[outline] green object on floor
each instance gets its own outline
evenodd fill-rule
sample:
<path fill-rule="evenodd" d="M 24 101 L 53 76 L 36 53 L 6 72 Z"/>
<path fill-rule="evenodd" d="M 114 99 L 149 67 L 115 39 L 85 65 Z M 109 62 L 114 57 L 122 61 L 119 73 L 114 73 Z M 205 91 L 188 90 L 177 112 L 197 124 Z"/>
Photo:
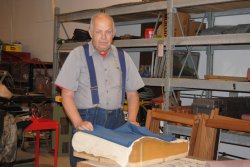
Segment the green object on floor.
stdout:
<path fill-rule="evenodd" d="M 35 165 L 34 161 L 30 161 L 32 162 L 26 162 L 15 164 L 14 163 L 13 167 L 34 167 Z"/>

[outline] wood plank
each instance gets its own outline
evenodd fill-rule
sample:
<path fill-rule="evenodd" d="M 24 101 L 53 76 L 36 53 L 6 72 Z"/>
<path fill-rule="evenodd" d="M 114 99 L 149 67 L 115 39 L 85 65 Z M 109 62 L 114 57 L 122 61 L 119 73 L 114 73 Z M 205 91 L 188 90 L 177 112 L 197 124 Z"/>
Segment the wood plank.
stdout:
<path fill-rule="evenodd" d="M 77 167 L 95 167 L 95 166 L 90 164 L 87 162 L 81 161 L 83 162 L 78 162 L 77 165 Z"/>
<path fill-rule="evenodd" d="M 250 132 L 250 121 L 240 120 L 237 121 L 236 119 L 234 120 L 222 118 L 220 119 L 210 119 L 206 121 L 206 126 L 217 128 L 230 130 L 237 131 L 246 132 Z"/>
<path fill-rule="evenodd" d="M 168 121 L 172 122 L 185 124 L 188 125 L 193 125 L 194 123 L 194 116 L 190 114 L 176 113 L 172 112 L 160 111 L 156 111 L 152 113 L 152 116 L 155 120 L 156 119 L 164 121 Z"/>
<path fill-rule="evenodd" d="M 111 167 L 109 166 L 115 167 L 119 167 L 119 165 L 115 166 L 107 163 L 99 162 L 91 160 L 86 160 L 88 161 L 81 161 L 77 163 L 77 167 Z"/>
<path fill-rule="evenodd" d="M 212 160 L 214 159 L 214 155 L 215 149 L 216 139 L 217 129 L 205 126 L 207 118 L 208 120 L 208 115 L 204 114 L 198 114 L 200 122 L 199 123 L 198 129 L 196 137 L 195 145 L 192 147 L 194 147 L 193 154 L 192 156 L 202 158 L 208 160 Z"/>
<path fill-rule="evenodd" d="M 146 124 L 145 126 L 152 132 L 158 134 L 160 133 L 160 121 L 153 118 L 152 116 L 152 112 L 156 111 L 156 109 L 152 108 L 154 109 L 150 110 L 147 111 Z"/>
<path fill-rule="evenodd" d="M 250 132 L 250 121 L 243 120 L 219 115 L 218 114 L 219 109 L 217 108 L 214 110 L 212 110 L 210 118 L 206 122 L 206 126 L 211 127 L 223 129 L 232 130 L 243 132 Z"/>
<path fill-rule="evenodd" d="M 190 144 L 189 153 L 188 155 L 191 156 L 195 155 L 194 154 L 195 146 L 194 148 L 197 138 L 198 138 L 197 133 L 198 135 L 198 130 L 200 122 L 200 120 L 198 119 L 196 119 L 192 128 L 191 133 L 190 143 L 188 144 Z"/>
<path fill-rule="evenodd" d="M 74 151 L 74 156 L 80 158 L 87 159 L 88 161 L 99 162 L 99 163 L 111 165 L 115 167 L 115 166 L 119 166 L 116 162 L 110 159 L 103 157 L 99 157 L 89 154 L 88 154 L 84 152 L 78 152 Z M 78 166 L 81 167 L 83 166 Z"/>
<path fill-rule="evenodd" d="M 248 81 L 247 77 L 243 77 L 229 76 L 225 76 L 211 75 L 204 75 L 204 78 L 207 80 L 224 80 L 228 81 L 226 80 L 233 81 L 244 82 L 248 82 Z"/>
<path fill-rule="evenodd" d="M 216 115 L 215 117 L 214 115 L 214 119 L 219 121 L 222 120 L 236 122 L 238 122 L 241 121 L 239 122 L 243 121 L 243 120 L 235 118 L 224 116 L 220 115 Z M 245 119 L 245 121 L 246 121 L 246 120 Z"/>

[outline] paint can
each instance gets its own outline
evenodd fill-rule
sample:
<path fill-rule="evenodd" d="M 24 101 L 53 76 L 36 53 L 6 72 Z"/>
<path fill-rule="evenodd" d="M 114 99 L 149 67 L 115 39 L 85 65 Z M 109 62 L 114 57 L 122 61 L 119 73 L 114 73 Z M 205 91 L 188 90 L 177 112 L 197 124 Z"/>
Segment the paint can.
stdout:
<path fill-rule="evenodd" d="M 154 36 L 154 28 L 146 28 L 145 31 L 145 38 L 153 38 Z"/>

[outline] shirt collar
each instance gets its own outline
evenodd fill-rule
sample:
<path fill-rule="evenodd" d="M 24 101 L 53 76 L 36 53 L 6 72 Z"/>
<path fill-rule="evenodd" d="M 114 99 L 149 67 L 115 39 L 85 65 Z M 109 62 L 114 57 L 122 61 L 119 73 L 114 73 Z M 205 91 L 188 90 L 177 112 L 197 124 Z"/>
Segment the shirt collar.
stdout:
<path fill-rule="evenodd" d="M 92 55 L 96 55 L 101 56 L 98 52 L 94 47 L 92 43 L 92 41 L 91 41 L 87 44 L 89 44 L 89 53 L 92 57 Z M 114 55 L 114 47 L 115 46 L 111 45 L 111 46 L 109 54 L 105 57 L 111 56 L 109 55 Z"/>

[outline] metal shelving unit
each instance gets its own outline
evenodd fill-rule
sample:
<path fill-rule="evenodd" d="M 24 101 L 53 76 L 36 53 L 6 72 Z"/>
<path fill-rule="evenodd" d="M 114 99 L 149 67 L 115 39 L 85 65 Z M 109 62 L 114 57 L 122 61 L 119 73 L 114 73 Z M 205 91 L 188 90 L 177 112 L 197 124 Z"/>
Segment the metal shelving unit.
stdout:
<path fill-rule="evenodd" d="M 92 15 L 98 12 L 103 11 L 112 15 L 116 23 L 120 25 L 124 25 L 149 21 L 156 20 L 159 12 L 166 12 L 167 8 L 169 15 L 177 9 L 183 12 L 190 12 L 195 17 L 208 11 L 216 12 L 215 16 L 230 14 L 230 10 L 234 15 L 236 9 L 239 14 L 240 10 L 244 13 L 250 13 L 250 2 L 243 0 L 176 0 L 174 1 L 168 0 L 164 1 L 145 3 L 133 3 L 118 5 L 100 9 L 86 10 L 62 14 L 57 14 L 55 18 L 55 43 L 57 40 L 60 25 L 66 22 L 78 22 L 88 24 Z M 250 41 L 250 33 L 244 34 L 234 34 L 214 35 L 177 37 L 171 37 L 171 35 L 163 40 L 167 51 L 167 59 L 171 60 L 171 50 L 180 48 L 189 45 L 195 46 L 197 50 L 202 50 L 207 45 L 211 45 L 218 48 L 221 47 L 226 48 L 228 44 L 231 47 L 236 44 L 236 48 L 239 47 L 238 44 L 244 45 L 246 49 Z M 226 84 L 229 91 L 237 91 L 250 92 L 249 86 L 244 83 L 235 83 L 241 88 L 232 89 L 232 83 L 228 82 L 223 83 L 215 81 L 203 81 L 179 79 L 172 78 L 170 74 L 167 74 L 166 78 L 144 78 L 146 85 L 159 86 L 166 86 L 166 93 L 171 87 L 192 88 L 192 85 L 196 88 L 201 89 L 213 90 L 218 88 L 220 84 Z M 118 40 L 114 41 L 114 44 L 119 47 L 126 48 L 140 48 L 140 50 L 151 47 L 156 47 L 158 39 L 155 38 L 151 39 L 138 39 Z M 59 52 L 68 52 L 77 46 L 82 45 L 81 41 L 76 43 L 64 43 L 58 51 L 58 46 L 55 45 L 54 60 L 54 79 L 58 73 L 58 64 Z M 173 20 L 170 15 L 168 19 L 168 34 L 172 33 Z M 217 90 L 227 90 L 223 87 Z M 186 83 L 194 82 L 192 84 L 186 84 Z M 168 104 L 164 106 L 168 109 Z M 166 71 L 171 71 L 171 69 L 167 69 Z M 170 63 L 167 68 L 171 67 Z M 185 84 L 181 85 L 184 81 Z"/>
<path fill-rule="evenodd" d="M 240 12 L 242 10 L 243 13 L 250 13 L 250 1 L 224 0 L 167 0 L 168 22 L 168 36 L 165 42 L 167 44 L 167 60 L 169 60 L 166 71 L 167 71 L 166 78 L 163 82 L 161 79 L 147 81 L 153 84 L 157 83 L 165 87 L 166 97 L 168 97 L 174 89 L 184 89 L 184 88 L 200 90 L 212 90 L 234 92 L 250 92 L 250 83 L 246 82 L 225 81 L 211 80 L 188 79 L 176 78 L 172 78 L 171 69 L 173 63 L 172 60 L 173 55 L 172 50 L 174 49 L 178 49 L 178 47 L 189 46 L 210 46 L 210 51 L 208 55 L 207 70 L 207 74 L 212 74 L 212 63 L 211 59 L 213 50 L 220 47 L 231 49 L 236 46 L 236 48 L 240 45 L 246 45 L 245 49 L 249 49 L 250 43 L 250 33 L 234 34 L 209 35 L 197 36 L 192 36 L 174 37 L 170 34 L 173 34 L 173 13 L 177 11 L 183 11 L 197 14 L 202 16 L 208 12 L 213 12 L 213 15 L 219 16 L 222 15 L 230 15 L 230 11 L 232 11 L 232 14 L 238 14 L 234 11 Z M 169 105 L 168 101 L 165 101 L 165 109 L 169 109 Z M 208 21 L 209 19 L 214 20 L 208 17 Z"/>
<path fill-rule="evenodd" d="M 162 86 L 165 86 L 166 98 L 175 90 L 205 90 L 210 91 L 206 94 L 211 94 L 211 91 L 242 92 L 250 93 L 250 83 L 248 82 L 227 81 L 221 80 L 188 79 L 178 78 L 173 78 L 171 73 L 173 61 L 172 60 L 173 55 L 172 48 L 178 49 L 178 47 L 183 47 L 184 45 L 193 46 L 205 46 L 206 48 L 208 58 L 207 59 L 207 74 L 211 75 L 213 70 L 212 62 L 213 56 L 213 51 L 222 47 L 225 47 L 225 49 L 231 49 L 236 48 L 240 46 L 247 46 L 245 47 L 239 47 L 242 49 L 250 49 L 250 33 L 236 34 L 207 35 L 203 36 L 179 37 L 173 37 L 171 34 L 173 34 L 173 13 L 176 11 L 181 11 L 194 12 L 198 15 L 205 15 L 202 13 L 210 12 L 210 17 L 212 12 L 219 13 L 225 16 L 225 14 L 230 15 L 230 10 L 233 10 L 232 14 L 237 14 L 235 12 L 236 8 L 238 12 L 242 10 L 243 13 L 250 13 L 250 6 L 249 8 L 250 1 L 222 0 L 167 0 L 168 20 L 168 34 L 170 34 L 165 42 L 169 44 L 166 56 L 169 61 L 167 67 L 167 73 L 165 79 L 150 80 L 149 82 L 153 84 L 157 83 Z M 222 131 L 218 142 L 222 142 L 238 145 L 243 145 L 249 148 L 249 133 L 243 133 L 239 134 L 234 132 Z M 165 123 L 164 130 L 165 133 L 170 133 L 168 132 L 184 135 L 188 135 L 187 130 L 188 128 L 184 127 L 172 126 Z M 210 21 L 209 25 L 213 27 L 213 23 L 210 22 L 215 20 L 214 18 L 208 17 L 208 22 Z M 164 106 L 165 110 L 169 108 L 169 102 L 165 100 Z"/>
<path fill-rule="evenodd" d="M 59 14 L 59 9 L 56 10 L 55 22 L 54 39 L 55 43 L 54 50 L 54 57 L 53 62 L 54 72 L 53 79 L 55 80 L 59 70 L 58 62 L 60 58 L 60 52 L 68 52 L 77 46 L 82 45 L 82 42 L 69 43 L 65 43 L 60 46 L 60 50 L 59 47 L 56 43 L 58 39 L 60 26 L 67 22 L 75 22 L 89 24 L 91 16 L 98 12 L 104 12 L 110 14 L 113 18 L 117 26 L 118 25 L 128 25 L 138 23 L 136 24 L 142 23 L 156 21 L 158 16 L 159 12 L 166 12 L 167 7 L 165 6 L 167 5 L 166 1 L 155 2 L 147 3 L 143 2 L 123 4 L 99 9 L 93 9 L 74 12 L 71 13 Z M 145 49 L 151 47 L 157 47 L 157 39 L 131 39 L 127 40 L 117 40 L 113 42 L 117 47 L 126 48 L 142 48 L 139 50 L 143 51 L 143 47 Z M 53 89 L 53 95 L 56 96 L 56 91 Z"/>

